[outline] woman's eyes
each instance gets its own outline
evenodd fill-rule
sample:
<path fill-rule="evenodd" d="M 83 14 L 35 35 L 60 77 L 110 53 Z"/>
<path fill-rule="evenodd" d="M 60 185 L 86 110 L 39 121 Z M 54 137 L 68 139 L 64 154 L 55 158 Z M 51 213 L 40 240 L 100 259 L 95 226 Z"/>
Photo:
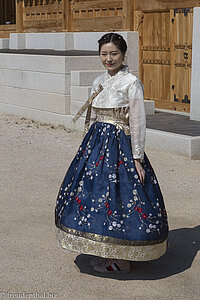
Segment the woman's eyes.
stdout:
<path fill-rule="evenodd" d="M 110 54 L 110 55 L 114 56 L 118 55 L 118 53 L 114 53 L 116 52 Z M 106 53 L 101 53 L 102 56 L 107 56 L 109 54 Z"/>

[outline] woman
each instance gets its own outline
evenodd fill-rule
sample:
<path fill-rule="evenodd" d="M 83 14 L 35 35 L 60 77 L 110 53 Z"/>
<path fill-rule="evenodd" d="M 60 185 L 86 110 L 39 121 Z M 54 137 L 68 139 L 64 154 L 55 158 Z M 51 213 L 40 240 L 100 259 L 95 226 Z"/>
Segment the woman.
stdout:
<path fill-rule="evenodd" d="M 167 217 L 161 192 L 156 177 L 148 159 L 144 152 L 145 129 L 146 123 L 143 95 L 143 87 L 141 82 L 129 72 L 128 67 L 123 63 L 127 48 L 127 44 L 121 35 L 114 33 L 107 33 L 98 41 L 100 58 L 107 72 L 94 80 L 92 92 L 97 92 L 101 84 L 103 88 L 93 100 L 89 128 L 77 153 L 66 174 L 58 195 L 55 213 L 59 240 L 62 247 L 66 249 L 97 256 L 90 263 L 97 272 L 130 272 L 130 260 L 145 261 L 156 259 L 163 255 L 166 250 L 168 230 Z"/>

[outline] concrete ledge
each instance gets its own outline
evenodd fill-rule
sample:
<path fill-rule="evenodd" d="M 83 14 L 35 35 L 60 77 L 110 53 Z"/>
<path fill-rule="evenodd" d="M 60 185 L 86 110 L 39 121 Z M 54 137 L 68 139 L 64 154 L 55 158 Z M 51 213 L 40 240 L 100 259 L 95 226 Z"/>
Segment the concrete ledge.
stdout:
<path fill-rule="evenodd" d="M 0 49 L 9 49 L 9 38 L 0 38 Z"/>
<path fill-rule="evenodd" d="M 200 136 L 198 137 L 194 137 L 183 135 L 156 130 L 151 129 L 147 129 L 146 136 L 146 144 L 145 142 L 146 147 L 150 149 L 157 150 L 167 151 L 181 155 L 189 157 L 192 159 L 200 159 Z"/>

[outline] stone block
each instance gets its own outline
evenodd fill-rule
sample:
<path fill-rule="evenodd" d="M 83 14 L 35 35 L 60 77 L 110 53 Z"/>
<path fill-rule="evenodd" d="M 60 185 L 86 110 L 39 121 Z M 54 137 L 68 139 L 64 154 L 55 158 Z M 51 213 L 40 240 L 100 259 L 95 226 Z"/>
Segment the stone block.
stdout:
<path fill-rule="evenodd" d="M 26 37 L 25 33 L 10 33 L 9 49 L 13 49 L 17 50 L 22 49 L 26 49 Z"/>
<path fill-rule="evenodd" d="M 151 100 L 144 100 L 145 111 L 146 115 L 150 115 L 155 114 L 155 102 Z"/>
<path fill-rule="evenodd" d="M 56 33 L 55 38 L 55 40 L 54 45 L 55 43 L 54 49 L 59 51 L 74 50 L 74 33 L 69 32 L 67 33 Z"/>
<path fill-rule="evenodd" d="M 147 148 L 155 150 L 167 151 L 192 158 L 193 160 L 194 154 L 192 157 L 191 152 L 191 141 L 193 138 L 189 136 L 172 133 L 156 130 L 151 129 L 147 129 L 146 132 L 146 142 L 145 144 Z"/>
<path fill-rule="evenodd" d="M 32 90 L 44 91 L 49 92 L 63 94 L 69 94 L 70 92 L 70 75 L 49 73 L 35 72 L 26 71 L 20 70 L 16 70 L 0 69 L 0 85 L 10 86 L 14 87 L 25 88 Z"/>
<path fill-rule="evenodd" d="M 190 158 L 196 160 L 200 160 L 200 136 L 196 137 L 192 137 L 191 139 L 191 143 Z"/>
<path fill-rule="evenodd" d="M 65 62 L 66 58 L 62 56 L 34 55 L 22 54 L 18 54 L 0 53 L 0 69 L 14 69 L 26 71 L 31 71 L 40 72 L 62 74 L 68 73 L 70 72 L 65 72 Z"/>
<path fill-rule="evenodd" d="M 91 87 L 84 86 L 86 87 L 78 86 L 71 86 L 70 89 L 71 100 L 73 100 L 85 102 L 90 96 L 91 91 Z"/>
<path fill-rule="evenodd" d="M 105 71 L 86 70 L 85 70 L 81 71 L 71 71 L 71 85 L 76 86 L 88 86 L 92 85 L 93 82 L 95 78 L 96 78 L 105 72 Z"/>
<path fill-rule="evenodd" d="M 74 116 L 80 109 L 83 105 L 84 105 L 85 101 L 84 102 L 80 101 L 71 100 L 70 103 L 70 114 Z M 87 116 L 86 115 L 86 111 L 85 111 L 82 116 L 83 117 Z"/>
<path fill-rule="evenodd" d="M 8 105 L 12 105 L 25 107 L 39 110 L 43 110 L 56 113 L 64 114 L 69 113 L 70 100 L 70 96 L 68 95 L 64 95 L 44 92 L 33 90 L 32 91 L 27 89 L 8 87 L 4 86 L 0 86 L 0 102 L 3 103 L 7 103 Z"/>
<path fill-rule="evenodd" d="M 72 71 L 87 70 L 94 70 L 98 71 L 101 70 L 105 72 L 105 70 L 100 60 L 99 56 L 70 56 L 72 57 L 67 56 L 66 58 L 65 56 L 65 72 L 68 73 Z"/>
<path fill-rule="evenodd" d="M 73 33 L 26 33 L 26 49 L 46 49 L 63 51 L 68 50 L 73 50 L 74 48 L 74 37 Z"/>
<path fill-rule="evenodd" d="M 128 45 L 127 54 L 124 60 L 128 63 L 127 64 L 132 71 L 132 72 L 136 77 L 139 71 L 139 45 L 138 32 L 136 31 L 132 32 L 130 31 L 125 33 L 126 35 L 127 47 Z"/>
<path fill-rule="evenodd" d="M 0 49 L 9 49 L 9 38 L 0 38 Z"/>

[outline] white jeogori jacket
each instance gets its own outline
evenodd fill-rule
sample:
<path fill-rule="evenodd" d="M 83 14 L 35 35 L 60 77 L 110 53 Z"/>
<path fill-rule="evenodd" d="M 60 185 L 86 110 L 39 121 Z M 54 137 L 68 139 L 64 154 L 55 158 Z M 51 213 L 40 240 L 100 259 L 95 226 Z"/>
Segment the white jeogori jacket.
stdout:
<path fill-rule="evenodd" d="M 124 130 L 125 134 L 131 135 L 131 140 L 132 154 L 134 159 L 139 159 L 142 161 L 144 157 L 144 148 L 146 128 L 146 118 L 144 106 L 144 99 L 143 86 L 140 80 L 135 76 L 130 73 L 128 67 L 124 66 L 116 75 L 110 76 L 107 71 L 102 75 L 96 78 L 93 83 L 91 94 L 98 90 L 99 84 L 102 84 L 103 90 L 93 99 L 90 121 L 90 125 L 96 121 L 110 122 Z"/>

